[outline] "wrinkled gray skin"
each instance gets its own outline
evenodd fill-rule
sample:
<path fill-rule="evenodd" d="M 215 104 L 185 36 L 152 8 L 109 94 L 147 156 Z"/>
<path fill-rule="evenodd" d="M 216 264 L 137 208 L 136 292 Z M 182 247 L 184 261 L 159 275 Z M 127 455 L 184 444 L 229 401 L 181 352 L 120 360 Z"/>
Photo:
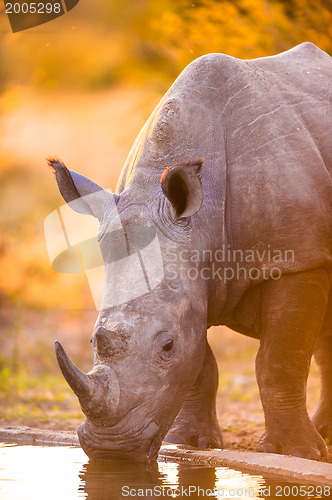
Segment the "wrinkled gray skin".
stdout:
<path fill-rule="evenodd" d="M 331 292 L 332 230 L 332 59 L 309 42 L 276 56 L 246 61 L 219 54 L 204 55 L 189 65 L 178 78 L 153 113 L 135 143 L 120 177 L 116 200 L 123 227 L 146 224 L 157 231 L 164 262 L 165 278 L 154 290 L 125 304 L 101 309 L 92 338 L 94 369 L 86 376 L 75 367 L 57 343 L 57 355 L 62 372 L 78 397 L 87 419 L 78 430 L 81 446 L 90 457 L 144 461 L 155 459 L 162 440 L 202 447 L 222 447 L 222 441 L 215 410 L 217 366 L 206 340 L 207 326 L 224 325 L 261 341 L 256 363 L 258 382 L 266 420 L 266 429 L 257 450 L 317 459 L 326 456 L 326 446 L 321 436 L 332 439 L 332 297 Z M 176 279 L 167 270 L 169 248 L 220 250 L 225 245 L 232 249 L 293 250 L 295 258 L 277 264 L 282 273 L 279 279 L 251 279 L 242 277 L 225 282 L 219 279 Z M 87 179 L 67 170 L 61 163 L 52 160 L 60 190 L 66 202 L 102 188 Z M 306 382 L 311 358 L 315 349 L 322 372 L 322 398 L 312 423 L 306 411 Z M 106 194 L 98 206 L 83 206 L 81 212 L 92 213 L 100 219 L 100 235 L 106 232 L 111 219 L 108 199 Z M 266 258 L 242 266 L 271 269 L 277 265 Z M 108 258 L 102 235 L 100 244 L 103 255 Z M 198 269 L 213 263 L 199 262 Z"/>

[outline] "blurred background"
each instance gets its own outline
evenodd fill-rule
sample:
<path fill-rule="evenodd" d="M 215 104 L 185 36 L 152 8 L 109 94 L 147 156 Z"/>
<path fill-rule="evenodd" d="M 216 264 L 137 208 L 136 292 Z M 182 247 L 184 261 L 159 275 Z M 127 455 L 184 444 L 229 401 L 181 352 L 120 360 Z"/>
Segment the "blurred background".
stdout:
<path fill-rule="evenodd" d="M 57 155 L 72 169 L 90 177 L 104 187 L 115 189 L 117 178 L 135 137 L 161 97 L 184 67 L 194 59 L 209 52 L 219 52 L 245 59 L 276 54 L 304 41 L 311 41 L 332 55 L 332 0 L 191 0 L 95 0 L 91 2 L 81 0 L 73 10 L 58 19 L 36 28 L 13 34 L 1 1 L 0 32 L 0 304 L 0 423 L 21 424 L 59 428 L 75 428 L 83 418 L 75 399 L 63 380 L 55 362 L 53 344 L 55 339 L 62 341 L 75 362 L 85 371 L 91 368 L 90 338 L 97 315 L 85 276 L 58 274 L 50 268 L 42 226 L 47 215 L 62 204 L 54 179 L 45 161 L 46 156 Z M 209 334 L 220 365 L 220 397 L 218 401 L 223 428 L 232 433 L 235 447 L 262 426 L 263 419 L 254 374 L 254 360 L 257 342 L 219 327 Z M 309 405 L 314 406 L 318 396 L 317 372 L 314 366 L 311 382 Z"/>

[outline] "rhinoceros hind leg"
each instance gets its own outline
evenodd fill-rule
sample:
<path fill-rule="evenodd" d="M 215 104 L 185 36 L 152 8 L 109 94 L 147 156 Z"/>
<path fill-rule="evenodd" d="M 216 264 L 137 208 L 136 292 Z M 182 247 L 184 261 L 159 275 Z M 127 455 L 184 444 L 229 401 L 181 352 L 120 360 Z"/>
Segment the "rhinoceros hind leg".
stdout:
<path fill-rule="evenodd" d="M 329 302 L 321 334 L 316 347 L 314 355 L 318 365 L 319 365 L 321 377 L 321 392 L 318 407 L 312 418 L 312 420 L 321 436 L 326 439 L 329 444 L 332 444 L 332 335 L 332 293 L 330 293 Z"/>
<path fill-rule="evenodd" d="M 260 339 L 261 344 L 256 360 L 256 372 L 266 423 L 266 429 L 257 447 L 257 451 L 279 453 L 313 459 L 325 458 L 327 451 L 326 444 L 309 418 L 306 407 L 306 385 L 311 358 L 322 327 L 327 308 L 329 289 L 329 277 L 326 270 L 319 268 L 308 271 L 285 275 L 275 281 L 269 281 L 264 284 L 261 312 Z"/>
<path fill-rule="evenodd" d="M 218 384 L 218 367 L 210 347 L 207 343 L 204 361 L 201 371 L 193 387 L 188 394 L 178 415 L 175 420 L 164 441 L 169 443 L 190 445 L 200 448 L 222 448 L 223 442 L 221 432 L 217 421 L 216 412 L 216 395 Z"/>

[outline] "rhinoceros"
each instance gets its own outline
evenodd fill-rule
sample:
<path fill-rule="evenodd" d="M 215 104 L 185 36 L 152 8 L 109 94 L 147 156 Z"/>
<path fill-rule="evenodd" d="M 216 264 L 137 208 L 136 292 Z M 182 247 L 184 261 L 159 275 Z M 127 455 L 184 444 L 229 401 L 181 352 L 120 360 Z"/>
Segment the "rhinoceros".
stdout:
<path fill-rule="evenodd" d="M 73 364 L 60 344 L 56 342 L 56 354 L 62 373 L 79 400 L 87 420 L 77 429 L 81 446 L 90 458 L 154 461 L 163 440 L 203 448 L 224 446 L 216 416 L 217 364 L 207 341 L 207 327 L 225 325 L 238 332 L 260 340 L 255 369 L 267 427 L 257 446 L 258 451 L 285 454 L 319 460 L 326 456 L 327 450 L 323 437 L 332 438 L 332 300 L 331 289 L 332 239 L 332 61 L 330 56 L 311 43 L 304 43 L 278 55 L 249 60 L 243 60 L 217 53 L 201 56 L 186 67 L 154 110 L 135 142 L 122 171 L 115 194 L 110 193 L 88 179 L 67 169 L 61 161 L 51 160 L 60 192 L 67 203 L 82 200 L 75 209 L 99 218 L 99 244 L 105 263 L 109 253 L 112 215 L 111 206 L 115 205 L 124 231 L 138 226 L 152 229 L 157 234 L 164 270 L 163 279 L 145 293 L 119 304 L 103 303 L 91 338 L 94 368 L 86 375 Z M 321 370 L 322 390 L 318 409 L 311 421 L 306 408 L 306 385 L 311 358 L 314 352 Z M 113 284 L 108 282 L 106 273 L 105 293 L 112 291 Z M 88 194 L 99 193 L 96 201 L 90 203 Z"/>

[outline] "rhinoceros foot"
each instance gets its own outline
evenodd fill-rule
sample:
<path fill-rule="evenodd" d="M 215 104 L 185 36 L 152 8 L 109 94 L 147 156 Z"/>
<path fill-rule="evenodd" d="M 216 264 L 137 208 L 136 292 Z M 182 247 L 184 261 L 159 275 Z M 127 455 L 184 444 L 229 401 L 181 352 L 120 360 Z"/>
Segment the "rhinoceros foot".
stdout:
<path fill-rule="evenodd" d="M 194 422 L 192 418 L 190 421 L 175 421 L 172 427 L 163 441 L 174 444 L 182 444 L 202 448 L 223 448 L 223 441 L 220 429 L 217 423 L 211 426 L 200 422 Z"/>
<path fill-rule="evenodd" d="M 264 432 L 258 444 L 256 449 L 258 452 L 269 453 L 274 453 L 287 455 L 314 460 L 319 460 L 324 459 L 327 455 L 327 448 L 325 443 L 321 436 L 317 432 L 314 427 L 306 429 L 306 432 L 301 430 L 294 426 L 294 432 L 292 433 L 283 434 L 279 432 Z"/>
<path fill-rule="evenodd" d="M 332 408 L 326 407 L 328 406 L 320 405 L 315 413 L 312 417 L 312 421 L 314 424 L 317 430 L 323 438 L 327 440 L 328 444 L 332 444 Z"/>
<path fill-rule="evenodd" d="M 218 436 L 209 435 L 205 435 L 199 436 L 195 434 L 193 435 L 181 435 L 173 433 L 167 435 L 164 439 L 165 443 L 178 444 L 182 444 L 192 446 L 203 449 L 210 448 L 223 448 L 223 443 L 222 439 L 218 441 Z"/>

